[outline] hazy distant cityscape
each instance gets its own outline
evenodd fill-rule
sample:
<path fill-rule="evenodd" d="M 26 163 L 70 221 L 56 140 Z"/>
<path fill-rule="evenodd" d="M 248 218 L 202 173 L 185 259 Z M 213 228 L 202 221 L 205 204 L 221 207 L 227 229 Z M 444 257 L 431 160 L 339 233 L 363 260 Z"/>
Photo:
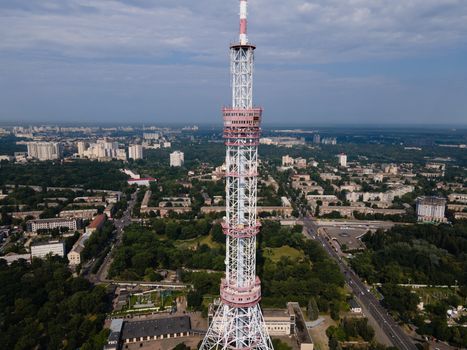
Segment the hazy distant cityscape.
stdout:
<path fill-rule="evenodd" d="M 467 213 L 466 158 L 467 131 L 447 129 L 440 131 L 425 129 L 387 130 L 323 128 L 287 129 L 264 129 L 260 141 L 260 172 L 258 180 L 258 214 L 262 222 L 258 264 L 264 287 L 262 301 L 265 323 L 276 347 L 306 348 L 306 343 L 321 349 L 331 347 L 334 338 L 340 344 L 392 346 L 396 335 L 421 344 L 437 344 L 435 338 L 458 347 L 465 341 L 465 258 L 462 254 Z M 112 348 L 112 337 L 118 337 L 118 347 L 170 348 L 182 342 L 189 347 L 195 347 L 204 336 L 216 298 L 218 282 L 222 274 L 225 239 L 220 224 L 225 213 L 224 177 L 226 170 L 222 130 L 193 125 L 185 127 L 62 127 L 44 126 L 2 127 L 0 140 L 1 232 L 1 257 L 10 268 L 55 270 L 67 265 L 71 278 L 90 282 L 84 293 L 93 295 L 104 286 L 98 321 L 92 334 L 102 340 L 91 343 Z M 358 335 L 347 335 L 350 324 L 368 330 Z M 445 326 L 446 334 L 430 326 L 427 319 Z M 45 265 L 36 260 L 55 256 Z M 278 271 L 289 271 L 285 280 Z M 159 327 L 155 334 L 150 327 Z"/>

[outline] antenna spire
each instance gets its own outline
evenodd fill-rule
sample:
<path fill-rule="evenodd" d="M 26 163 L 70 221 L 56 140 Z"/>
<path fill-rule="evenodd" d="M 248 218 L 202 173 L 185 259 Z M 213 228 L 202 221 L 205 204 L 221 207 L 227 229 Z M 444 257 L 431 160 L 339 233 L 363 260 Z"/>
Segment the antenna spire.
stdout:
<path fill-rule="evenodd" d="M 241 45 L 245 45 L 248 44 L 247 29 L 247 17 L 248 7 L 247 0 L 240 0 L 240 29 L 239 40 Z"/>

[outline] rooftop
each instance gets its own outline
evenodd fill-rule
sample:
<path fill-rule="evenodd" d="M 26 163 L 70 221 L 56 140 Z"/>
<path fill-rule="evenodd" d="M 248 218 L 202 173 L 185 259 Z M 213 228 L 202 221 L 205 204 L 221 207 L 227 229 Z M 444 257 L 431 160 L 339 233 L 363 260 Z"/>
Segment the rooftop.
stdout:
<path fill-rule="evenodd" d="M 421 197 L 417 198 L 417 203 L 420 203 L 426 205 L 443 205 L 443 207 L 446 203 L 446 199 L 441 197 Z"/>
<path fill-rule="evenodd" d="M 160 319 L 156 319 L 140 321 L 133 321 L 125 322 L 123 326 L 122 339 L 137 338 L 151 336 L 149 337 L 185 332 L 189 332 L 191 328 L 190 316 L 179 316 L 177 317 L 171 317 Z"/>
<path fill-rule="evenodd" d="M 135 182 L 150 181 L 156 181 L 156 179 L 151 177 L 146 177 L 148 178 L 133 179 L 129 179 L 126 181 L 131 182 Z"/>
<path fill-rule="evenodd" d="M 104 222 L 106 218 L 104 214 L 99 214 L 101 215 L 96 216 L 93 221 L 89 224 L 88 228 L 97 228 L 101 226 Z"/>
<path fill-rule="evenodd" d="M 35 242 L 31 244 L 31 247 L 41 246 L 52 245 L 62 245 L 65 243 L 58 241 L 38 241 L 40 242 Z"/>

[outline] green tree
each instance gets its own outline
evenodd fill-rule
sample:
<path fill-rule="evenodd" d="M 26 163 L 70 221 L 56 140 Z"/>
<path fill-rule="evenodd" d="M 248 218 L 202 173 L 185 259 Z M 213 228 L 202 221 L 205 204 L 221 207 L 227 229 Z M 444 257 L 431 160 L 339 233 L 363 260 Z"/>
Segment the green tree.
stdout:
<path fill-rule="evenodd" d="M 316 320 L 319 316 L 319 312 L 315 297 L 311 297 L 313 298 L 310 298 L 307 308 L 307 310 L 308 318 L 312 321 Z"/>

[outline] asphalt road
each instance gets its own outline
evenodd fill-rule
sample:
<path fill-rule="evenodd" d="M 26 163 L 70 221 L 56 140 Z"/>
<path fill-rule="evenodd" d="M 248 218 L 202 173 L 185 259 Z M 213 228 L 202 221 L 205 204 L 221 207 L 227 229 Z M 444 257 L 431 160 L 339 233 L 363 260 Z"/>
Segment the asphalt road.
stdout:
<path fill-rule="evenodd" d="M 112 244 L 112 248 L 107 255 L 104 260 L 97 273 L 94 275 L 89 276 L 89 280 L 94 283 L 98 283 L 106 280 L 107 275 L 112 261 L 112 254 L 115 248 L 120 244 L 123 237 L 124 228 L 131 224 L 131 214 L 136 202 L 136 198 L 138 191 L 133 193 L 126 209 L 121 218 L 117 219 L 114 219 L 114 224 L 116 232 L 115 239 Z"/>
<path fill-rule="evenodd" d="M 380 304 L 374 295 L 368 291 L 367 287 L 354 272 L 353 270 L 346 265 L 325 238 L 318 234 L 318 226 L 308 217 L 304 217 L 304 223 L 310 237 L 320 242 L 329 255 L 335 259 L 340 269 L 344 274 L 347 283 L 350 287 L 358 300 L 371 314 L 382 330 L 392 342 L 395 347 L 402 350 L 416 350 L 417 348 L 411 339 L 401 328 Z"/>

